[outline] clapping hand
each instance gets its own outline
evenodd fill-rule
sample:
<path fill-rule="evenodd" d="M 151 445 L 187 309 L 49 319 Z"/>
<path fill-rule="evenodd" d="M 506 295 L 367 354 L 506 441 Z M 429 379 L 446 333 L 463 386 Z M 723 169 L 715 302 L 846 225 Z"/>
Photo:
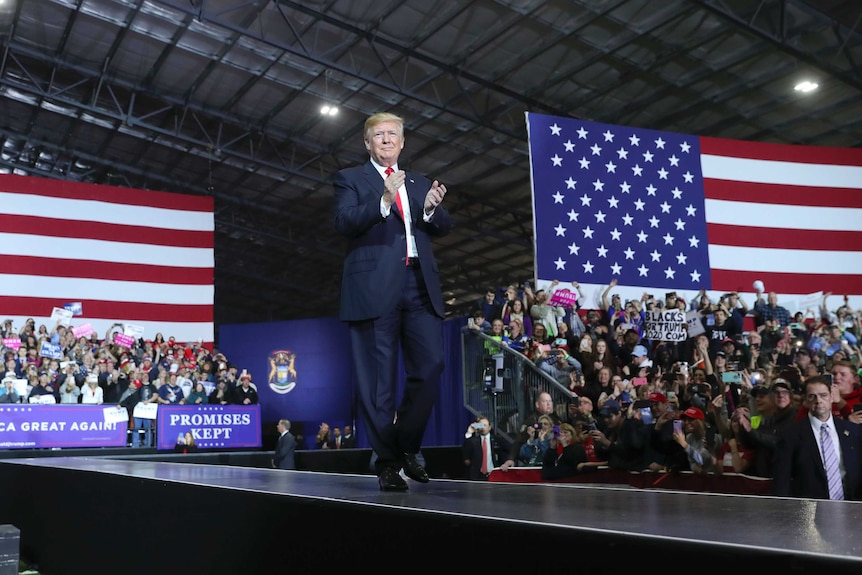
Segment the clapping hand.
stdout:
<path fill-rule="evenodd" d="M 399 188 L 404 184 L 406 177 L 406 173 L 401 170 L 391 173 L 384 181 L 384 189 L 383 200 L 386 205 L 390 207 L 396 203 Z"/>
<path fill-rule="evenodd" d="M 447 192 L 446 187 L 438 182 L 438 180 L 434 180 L 432 186 L 426 195 L 424 206 L 424 211 L 425 215 L 430 215 L 443 200 L 444 197 Z"/>

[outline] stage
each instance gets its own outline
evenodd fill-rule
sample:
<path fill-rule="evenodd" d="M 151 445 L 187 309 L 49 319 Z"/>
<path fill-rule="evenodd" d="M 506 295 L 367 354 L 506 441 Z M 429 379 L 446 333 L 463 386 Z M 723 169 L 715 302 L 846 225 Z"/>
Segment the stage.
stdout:
<path fill-rule="evenodd" d="M 106 573 L 134 574 L 171 573 L 241 574 L 288 570 L 376 569 L 381 563 L 409 573 L 443 568 L 454 572 L 481 569 L 572 571 L 587 568 L 592 573 L 615 573 L 628 568 L 640 573 L 716 566 L 747 572 L 763 569 L 807 573 L 823 569 L 858 573 L 862 566 L 862 503 L 639 489 L 615 485 L 503 483 L 437 479 L 425 485 L 411 481 L 408 493 L 380 492 L 374 475 L 275 470 L 262 468 L 91 456 L 63 457 L 0 459 L 0 484 L 8 495 L 0 498 L 0 522 L 20 528 L 22 554 L 36 561 L 43 575 Z"/>

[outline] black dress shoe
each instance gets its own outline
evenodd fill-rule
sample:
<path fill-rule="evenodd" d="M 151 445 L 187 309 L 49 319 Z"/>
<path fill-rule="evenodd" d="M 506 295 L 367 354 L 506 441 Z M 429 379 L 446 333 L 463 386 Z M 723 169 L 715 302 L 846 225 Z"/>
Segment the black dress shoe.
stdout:
<path fill-rule="evenodd" d="M 421 483 L 427 483 L 431 480 L 424 468 L 417 462 L 415 454 L 409 454 L 405 453 L 403 457 L 403 468 L 406 475 L 410 478 Z"/>
<path fill-rule="evenodd" d="M 387 467 L 380 472 L 378 480 L 381 491 L 408 491 L 408 485 L 400 475 L 399 470 L 395 468 Z"/>

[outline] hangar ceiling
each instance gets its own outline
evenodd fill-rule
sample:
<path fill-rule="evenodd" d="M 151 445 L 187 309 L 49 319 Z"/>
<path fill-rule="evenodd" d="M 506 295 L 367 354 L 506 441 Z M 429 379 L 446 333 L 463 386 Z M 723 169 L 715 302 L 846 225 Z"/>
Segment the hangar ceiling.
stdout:
<path fill-rule="evenodd" d="M 337 315 L 343 243 L 331 226 L 331 177 L 337 169 L 367 161 L 361 129 L 367 115 L 388 109 L 406 118 L 406 146 L 401 165 L 440 180 L 450 189 L 445 204 L 455 218 L 455 231 L 435 245 L 449 315 L 464 314 L 487 286 L 521 282 L 533 278 L 533 227 L 525 111 L 702 135 L 767 142 L 848 147 L 862 146 L 862 4 L 856 0 L 547 0 L 330 0 L 324 1 L 156 0 L 5 0 L 0 6 L 3 57 L 0 72 L 0 172 L 214 197 L 215 209 L 215 325 Z M 807 78 L 821 86 L 809 95 L 793 91 L 794 85 Z M 321 115 L 323 105 L 339 106 L 337 116 Z"/>

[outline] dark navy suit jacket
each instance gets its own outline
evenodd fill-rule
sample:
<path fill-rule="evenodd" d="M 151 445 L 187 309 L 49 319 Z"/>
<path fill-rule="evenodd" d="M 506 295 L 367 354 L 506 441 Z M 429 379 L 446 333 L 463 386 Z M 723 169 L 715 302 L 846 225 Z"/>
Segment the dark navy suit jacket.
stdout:
<path fill-rule="evenodd" d="M 295 459 L 296 439 L 289 431 L 280 436 L 277 442 L 274 459 L 275 466 L 279 469 L 292 470 L 296 469 L 295 464 Z"/>
<path fill-rule="evenodd" d="M 362 166 L 343 170 L 335 175 L 334 219 L 337 231 L 348 238 L 347 255 L 344 265 L 341 293 L 340 319 L 344 321 L 357 321 L 376 318 L 392 311 L 397 304 L 403 284 L 406 250 L 405 228 L 400 214 L 394 206 L 388 219 L 380 215 L 380 200 L 384 190 L 383 178 L 370 161 Z M 405 186 L 409 200 L 412 224 L 422 274 L 434 313 L 444 319 L 445 314 L 437 264 L 432 252 L 431 237 L 447 235 L 452 225 L 451 217 L 442 205 L 437 207 L 430 223 L 423 220 L 423 208 L 426 195 L 432 183 L 423 176 L 407 172 Z"/>
<path fill-rule="evenodd" d="M 776 456 L 773 472 L 773 491 L 774 495 L 821 499 L 829 499 L 827 478 L 820 454 L 818 443 L 812 432 L 810 420 L 806 417 L 784 428 L 780 433 L 776 448 Z M 840 418 L 833 418 L 833 422 L 838 435 L 845 472 L 844 480 L 845 500 L 857 500 L 862 498 L 862 432 L 862 426 Z"/>

